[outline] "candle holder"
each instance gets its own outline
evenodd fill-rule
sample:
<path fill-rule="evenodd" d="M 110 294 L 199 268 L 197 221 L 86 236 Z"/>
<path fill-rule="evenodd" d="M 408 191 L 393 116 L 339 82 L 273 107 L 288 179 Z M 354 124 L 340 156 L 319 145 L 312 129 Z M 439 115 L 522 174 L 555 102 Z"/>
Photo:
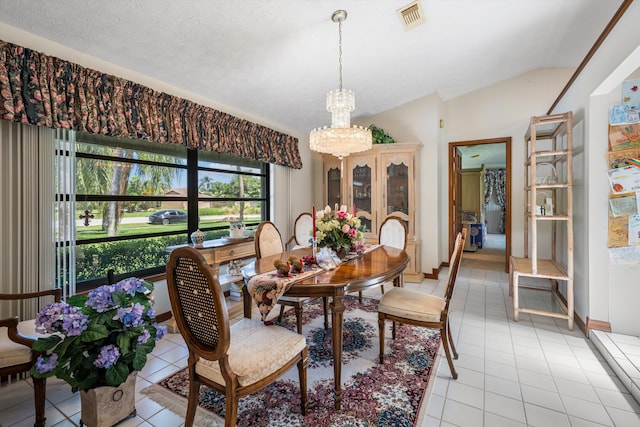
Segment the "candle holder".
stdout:
<path fill-rule="evenodd" d="M 312 256 L 315 257 L 317 252 L 317 238 L 312 238 Z"/>

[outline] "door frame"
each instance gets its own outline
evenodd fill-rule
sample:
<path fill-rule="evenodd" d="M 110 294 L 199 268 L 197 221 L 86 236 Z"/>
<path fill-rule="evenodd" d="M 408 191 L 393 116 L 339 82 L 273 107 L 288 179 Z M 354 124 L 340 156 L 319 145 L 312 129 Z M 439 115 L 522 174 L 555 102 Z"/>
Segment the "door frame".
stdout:
<path fill-rule="evenodd" d="M 505 143 L 505 155 L 506 159 L 505 166 L 506 175 L 505 182 L 506 201 L 505 202 L 505 272 L 508 272 L 509 262 L 511 254 L 511 215 L 512 211 L 511 202 L 511 137 L 498 138 L 450 142 L 448 152 L 448 161 L 449 169 L 448 173 L 449 191 L 449 204 L 448 208 L 449 216 L 448 220 L 449 226 L 449 254 L 452 253 L 456 235 L 460 231 L 461 221 L 457 202 L 460 198 L 460 178 L 457 165 L 461 163 L 457 153 L 457 148 L 461 146 L 469 146 L 500 143 Z"/>

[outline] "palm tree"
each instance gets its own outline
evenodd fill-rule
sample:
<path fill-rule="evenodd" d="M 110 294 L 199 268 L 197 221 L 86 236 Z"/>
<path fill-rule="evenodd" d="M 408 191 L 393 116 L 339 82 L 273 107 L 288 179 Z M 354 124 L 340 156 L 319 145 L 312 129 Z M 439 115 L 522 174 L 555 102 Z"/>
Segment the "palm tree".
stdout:
<path fill-rule="evenodd" d="M 146 195 L 153 195 L 162 194 L 171 187 L 172 180 L 179 173 L 177 169 L 167 167 L 126 162 L 117 162 L 79 158 L 77 162 L 76 175 L 76 194 L 97 194 L 122 195 L 126 194 L 132 171 L 136 172 L 139 179 L 143 182 L 142 187 L 146 188 Z M 176 157 L 136 151 L 119 147 L 114 148 L 89 144 L 83 144 L 82 152 L 90 152 L 125 159 L 132 159 L 149 160 L 167 163 L 176 163 Z M 109 237 L 117 236 L 124 207 L 124 202 L 110 201 L 102 204 L 102 229 L 107 231 Z"/>

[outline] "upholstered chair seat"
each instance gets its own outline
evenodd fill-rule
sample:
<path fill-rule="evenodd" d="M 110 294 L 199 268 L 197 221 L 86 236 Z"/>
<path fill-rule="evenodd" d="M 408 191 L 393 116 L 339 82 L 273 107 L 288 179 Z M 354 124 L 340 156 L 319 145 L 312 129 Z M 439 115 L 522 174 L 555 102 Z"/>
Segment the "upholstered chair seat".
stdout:
<path fill-rule="evenodd" d="M 386 314 L 404 318 L 411 319 L 422 322 L 439 322 L 447 301 L 440 297 L 405 288 L 398 288 L 386 293 L 379 305 L 378 311 Z"/>
<path fill-rule="evenodd" d="M 262 380 L 272 374 L 283 365 L 305 349 L 306 343 L 304 336 L 278 326 L 265 326 L 261 321 L 249 319 L 243 319 L 230 327 L 231 337 L 230 345 L 227 351 L 230 369 L 237 375 L 238 383 L 242 386 L 248 386 Z M 204 359 L 200 359 L 196 364 L 196 373 L 224 386 L 225 382 L 218 362 Z"/>

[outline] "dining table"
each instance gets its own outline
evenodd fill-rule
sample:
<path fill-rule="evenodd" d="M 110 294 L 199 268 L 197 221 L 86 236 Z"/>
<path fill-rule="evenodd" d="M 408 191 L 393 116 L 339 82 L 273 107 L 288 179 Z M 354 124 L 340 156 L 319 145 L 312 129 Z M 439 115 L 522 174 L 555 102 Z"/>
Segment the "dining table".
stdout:
<path fill-rule="evenodd" d="M 332 343 L 334 375 L 335 409 L 340 410 L 342 397 L 341 380 L 342 364 L 344 297 L 347 293 L 357 292 L 390 281 L 396 286 L 402 286 L 402 274 L 409 262 L 409 256 L 405 250 L 383 245 L 376 245 L 363 253 L 345 260 L 336 267 L 330 270 L 318 269 L 311 274 L 302 274 L 297 281 L 295 276 L 287 279 L 285 295 L 293 297 L 328 297 L 332 300 L 329 305 L 331 311 Z M 280 259 L 286 260 L 292 255 L 300 258 L 306 255 L 311 255 L 312 250 L 309 246 L 258 259 L 243 269 L 243 274 L 245 281 L 243 288 L 244 316 L 251 319 L 252 309 L 256 304 L 247 288 L 253 276 L 273 273 L 275 260 Z"/>

